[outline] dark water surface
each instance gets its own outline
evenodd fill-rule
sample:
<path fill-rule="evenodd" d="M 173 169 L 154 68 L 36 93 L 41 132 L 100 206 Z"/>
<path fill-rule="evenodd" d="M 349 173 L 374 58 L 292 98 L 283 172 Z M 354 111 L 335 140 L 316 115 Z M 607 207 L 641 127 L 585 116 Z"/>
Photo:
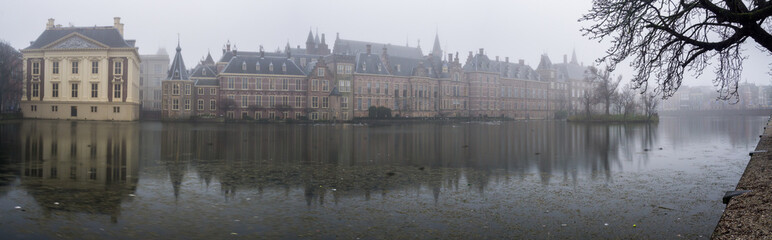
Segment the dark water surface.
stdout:
<path fill-rule="evenodd" d="M 725 206 L 720 202 L 724 192 L 733 189 L 746 165 L 767 117 L 663 117 L 658 125 L 630 125 L 578 124 L 554 121 L 381 124 L 359 125 L 206 124 L 143 122 L 125 123 L 29 120 L 0 123 L 0 236 L 5 239 L 110 239 L 337 238 L 352 239 L 475 238 L 690 238 L 709 237 Z"/>

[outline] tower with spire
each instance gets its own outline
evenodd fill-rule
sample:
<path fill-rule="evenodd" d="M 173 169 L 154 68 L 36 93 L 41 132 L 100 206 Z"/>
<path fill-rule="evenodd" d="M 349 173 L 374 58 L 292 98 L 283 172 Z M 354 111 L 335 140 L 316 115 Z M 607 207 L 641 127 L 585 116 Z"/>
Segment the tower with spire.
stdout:
<path fill-rule="evenodd" d="M 164 92 L 162 104 L 164 105 L 161 113 L 163 119 L 188 119 L 192 116 L 194 93 L 193 87 L 194 82 L 190 80 L 190 75 L 185 65 L 182 57 L 180 44 L 178 38 L 178 45 L 176 48 L 176 52 L 170 68 L 167 73 L 167 78 L 162 83 L 162 88 Z"/>

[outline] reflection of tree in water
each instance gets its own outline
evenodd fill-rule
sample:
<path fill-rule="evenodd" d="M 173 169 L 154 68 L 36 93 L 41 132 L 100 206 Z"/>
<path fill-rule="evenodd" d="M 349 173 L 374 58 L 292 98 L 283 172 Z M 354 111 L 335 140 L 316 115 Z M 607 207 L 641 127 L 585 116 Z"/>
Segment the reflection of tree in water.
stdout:
<path fill-rule="evenodd" d="M 21 158 L 19 149 L 21 149 L 20 136 L 20 130 L 21 122 L 14 122 L 12 123 L 0 124 L 0 197 L 4 197 L 11 188 L 7 187 L 17 179 L 17 174 L 20 172 L 19 167 Z"/>

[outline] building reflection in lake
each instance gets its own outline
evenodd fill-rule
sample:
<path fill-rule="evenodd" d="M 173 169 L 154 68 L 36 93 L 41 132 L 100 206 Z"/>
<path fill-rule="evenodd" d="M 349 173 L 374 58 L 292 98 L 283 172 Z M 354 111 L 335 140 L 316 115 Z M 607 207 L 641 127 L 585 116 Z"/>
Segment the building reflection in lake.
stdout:
<path fill-rule="evenodd" d="M 35 199 L 47 214 L 57 211 L 72 212 L 84 212 L 109 215 L 114 222 L 120 214 L 120 203 L 130 198 L 129 194 L 134 192 L 138 179 L 138 135 L 139 131 L 138 123 L 59 121 L 38 120 L 36 121 L 24 121 L 20 124 L 21 148 L 21 183 Z"/>
<path fill-rule="evenodd" d="M 516 181 L 537 173 L 543 184 L 549 184 L 554 176 L 563 176 L 561 181 L 575 184 L 580 174 L 611 180 L 612 165 L 619 165 L 620 158 L 630 154 L 631 148 L 621 147 L 638 143 L 642 139 L 630 138 L 632 131 L 637 131 L 641 126 L 627 126 L 589 125 L 547 121 L 524 121 L 518 122 L 402 124 L 378 126 L 334 125 L 197 124 L 177 123 L 164 123 L 162 132 L 161 155 L 177 197 L 185 174 L 193 171 L 208 185 L 216 179 L 225 198 L 232 198 L 239 189 L 251 189 L 289 192 L 291 188 L 302 187 L 307 204 L 322 203 L 330 196 L 336 203 L 341 196 L 362 196 L 369 200 L 374 193 L 384 194 L 397 190 L 428 188 L 436 200 L 445 190 L 457 189 L 461 183 L 474 187 L 482 195 L 490 181 Z"/>

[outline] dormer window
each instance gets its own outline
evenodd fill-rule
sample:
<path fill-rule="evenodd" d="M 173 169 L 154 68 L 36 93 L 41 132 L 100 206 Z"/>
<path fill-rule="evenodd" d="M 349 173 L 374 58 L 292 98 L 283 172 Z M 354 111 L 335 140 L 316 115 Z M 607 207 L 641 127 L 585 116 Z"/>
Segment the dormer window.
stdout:
<path fill-rule="evenodd" d="M 448 71 L 448 66 L 447 65 L 443 65 L 442 71 L 443 73 L 447 73 Z"/>
<path fill-rule="evenodd" d="M 287 71 L 287 67 L 286 63 L 283 63 L 282 68 L 282 72 L 286 72 Z"/>
<path fill-rule="evenodd" d="M 242 65 L 242 70 L 245 71 L 246 71 L 246 62 L 243 62 Z"/>
<path fill-rule="evenodd" d="M 382 67 L 381 64 L 378 64 L 377 68 L 379 73 L 380 72 L 382 71 Z"/>
<path fill-rule="evenodd" d="M 401 66 L 402 65 L 398 64 L 395 66 L 397 67 L 397 71 L 400 72 L 401 72 Z"/>
<path fill-rule="evenodd" d="M 269 71 L 273 72 L 274 68 L 272 62 L 269 64 Z"/>
<path fill-rule="evenodd" d="M 256 71 L 260 71 L 260 63 L 258 62 L 256 62 L 256 68 L 255 66 Z"/>
<path fill-rule="evenodd" d="M 366 63 L 363 62 L 362 67 L 362 71 L 366 71 Z"/>
<path fill-rule="evenodd" d="M 320 77 L 324 77 L 325 73 L 325 70 L 322 68 L 318 68 L 317 71 L 317 76 Z"/>
<path fill-rule="evenodd" d="M 202 68 L 202 76 L 206 76 L 206 69 L 204 68 Z"/>

